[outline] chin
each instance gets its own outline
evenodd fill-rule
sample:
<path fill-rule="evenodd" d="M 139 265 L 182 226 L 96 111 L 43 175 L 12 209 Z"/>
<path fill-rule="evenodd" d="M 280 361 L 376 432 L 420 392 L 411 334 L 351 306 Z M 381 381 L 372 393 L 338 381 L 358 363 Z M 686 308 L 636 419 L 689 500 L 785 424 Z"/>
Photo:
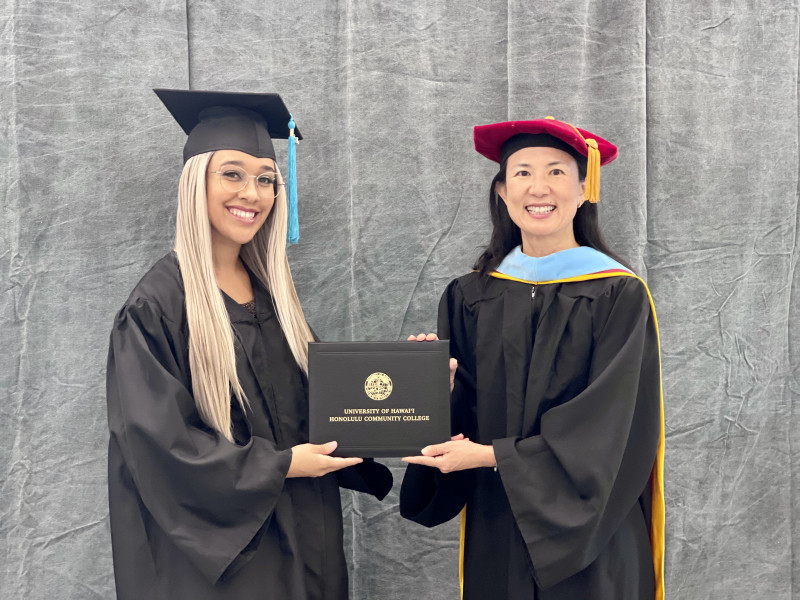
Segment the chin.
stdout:
<path fill-rule="evenodd" d="M 559 230 L 551 228 L 533 228 L 529 227 L 523 230 L 522 228 L 522 233 L 526 234 L 531 237 L 544 239 L 549 238 L 555 234 Z"/>
<path fill-rule="evenodd" d="M 237 244 L 241 246 L 245 245 L 251 241 L 255 236 L 256 230 L 250 234 L 242 232 L 232 232 L 227 234 L 223 233 L 221 237 L 231 243 Z"/>

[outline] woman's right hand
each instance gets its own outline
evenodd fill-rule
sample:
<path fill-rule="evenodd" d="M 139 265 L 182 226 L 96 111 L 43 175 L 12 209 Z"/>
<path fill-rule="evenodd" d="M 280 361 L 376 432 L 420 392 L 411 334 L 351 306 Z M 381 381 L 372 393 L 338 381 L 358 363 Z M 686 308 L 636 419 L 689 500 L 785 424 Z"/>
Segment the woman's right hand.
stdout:
<path fill-rule="evenodd" d="M 292 458 L 287 478 L 304 477 L 319 477 L 334 471 L 361 463 L 363 459 L 355 457 L 345 458 L 328 456 L 337 448 L 337 442 L 334 441 L 318 445 L 308 443 L 292 446 Z"/>
<path fill-rule="evenodd" d="M 439 339 L 437 334 L 433 333 L 424 334 L 423 332 L 417 335 L 409 335 L 407 339 L 409 341 L 434 341 Z M 456 359 L 451 357 L 449 360 L 450 380 L 450 390 L 452 394 L 454 386 L 454 380 L 458 364 Z"/>

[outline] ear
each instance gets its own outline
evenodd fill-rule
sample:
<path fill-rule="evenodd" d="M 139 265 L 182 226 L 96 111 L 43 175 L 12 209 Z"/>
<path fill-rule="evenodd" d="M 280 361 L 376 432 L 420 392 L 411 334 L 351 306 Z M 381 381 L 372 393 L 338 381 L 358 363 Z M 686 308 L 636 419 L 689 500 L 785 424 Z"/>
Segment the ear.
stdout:
<path fill-rule="evenodd" d="M 585 180 L 581 182 L 580 183 L 580 194 L 578 198 L 578 208 L 580 208 L 585 201 L 585 194 L 586 184 Z"/>
<path fill-rule="evenodd" d="M 495 184 L 495 191 L 498 196 L 500 196 L 503 201 L 506 202 L 506 185 L 504 181 L 497 181 Z"/>

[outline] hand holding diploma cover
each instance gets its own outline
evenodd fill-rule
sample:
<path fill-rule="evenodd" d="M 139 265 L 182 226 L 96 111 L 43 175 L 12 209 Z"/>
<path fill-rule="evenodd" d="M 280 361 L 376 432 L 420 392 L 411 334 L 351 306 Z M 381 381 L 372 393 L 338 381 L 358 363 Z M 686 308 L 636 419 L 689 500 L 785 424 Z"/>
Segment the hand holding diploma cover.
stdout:
<path fill-rule="evenodd" d="M 309 428 L 311 444 L 319 444 L 334 440 L 339 442 L 333 456 L 384 457 L 400 457 L 419 453 L 421 448 L 450 438 L 449 342 L 436 340 L 420 344 L 404 342 L 333 342 L 309 344 Z"/>

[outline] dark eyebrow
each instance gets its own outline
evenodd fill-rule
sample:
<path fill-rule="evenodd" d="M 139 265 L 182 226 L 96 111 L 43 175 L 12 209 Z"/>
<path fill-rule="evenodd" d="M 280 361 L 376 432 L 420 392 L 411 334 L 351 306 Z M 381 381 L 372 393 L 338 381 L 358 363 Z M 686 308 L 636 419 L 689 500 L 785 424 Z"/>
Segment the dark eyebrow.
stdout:
<path fill-rule="evenodd" d="M 238 166 L 244 168 L 244 162 L 237 160 L 230 160 L 226 161 L 220 165 L 220 168 L 227 165 L 233 165 Z M 275 173 L 275 169 L 270 165 L 262 165 L 262 172 L 268 172 Z"/>
<path fill-rule="evenodd" d="M 558 165 L 568 166 L 568 163 L 558 160 L 560 161 L 555 161 L 551 162 L 546 165 L 547 168 Z M 522 167 L 529 168 L 532 166 L 527 163 L 515 163 L 510 166 L 513 168 Z"/>

